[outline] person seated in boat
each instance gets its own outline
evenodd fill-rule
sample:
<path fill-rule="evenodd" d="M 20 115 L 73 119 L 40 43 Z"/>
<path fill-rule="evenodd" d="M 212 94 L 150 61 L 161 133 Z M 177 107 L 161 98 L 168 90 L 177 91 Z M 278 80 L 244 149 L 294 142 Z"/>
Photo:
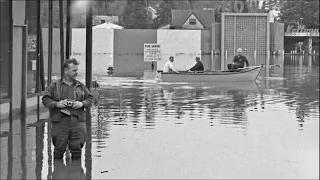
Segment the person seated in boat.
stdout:
<path fill-rule="evenodd" d="M 204 67 L 202 62 L 200 61 L 200 57 L 196 57 L 195 60 L 196 60 L 196 64 L 191 68 L 190 67 L 189 71 L 204 71 Z"/>
<path fill-rule="evenodd" d="M 165 63 L 163 71 L 165 73 L 179 73 L 179 71 L 175 70 L 175 69 L 172 63 L 174 62 L 174 58 L 172 55 L 166 63 Z"/>
<path fill-rule="evenodd" d="M 232 63 L 227 65 L 229 70 L 232 69 L 234 69 L 243 68 L 246 63 L 247 68 L 249 65 L 249 63 L 247 59 L 243 54 L 242 56 L 242 49 L 240 48 L 237 49 L 237 54 L 234 58 Z"/>

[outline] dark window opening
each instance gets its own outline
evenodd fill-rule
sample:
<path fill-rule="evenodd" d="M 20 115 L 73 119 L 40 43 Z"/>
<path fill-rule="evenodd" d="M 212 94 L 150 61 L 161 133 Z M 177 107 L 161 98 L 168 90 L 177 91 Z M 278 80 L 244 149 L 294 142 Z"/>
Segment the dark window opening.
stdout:
<path fill-rule="evenodd" d="M 192 18 L 189 19 L 189 24 L 192 25 L 196 25 L 196 19 Z"/>

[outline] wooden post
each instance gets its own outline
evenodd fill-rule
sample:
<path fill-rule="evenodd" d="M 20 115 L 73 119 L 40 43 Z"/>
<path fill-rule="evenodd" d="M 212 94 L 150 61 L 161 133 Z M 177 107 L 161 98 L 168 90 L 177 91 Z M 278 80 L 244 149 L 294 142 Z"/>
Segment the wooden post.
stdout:
<path fill-rule="evenodd" d="M 72 29 L 70 24 L 71 22 L 71 0 L 67 0 L 67 11 L 66 28 L 66 55 L 66 59 L 69 59 L 71 54 L 71 45 Z"/>
<path fill-rule="evenodd" d="M 37 94 L 40 90 L 40 44 L 41 46 L 40 37 L 40 30 L 41 32 L 40 25 L 41 21 L 40 20 L 40 0 L 37 0 L 37 44 L 36 49 L 37 55 L 36 72 L 36 90 L 35 90 Z"/>
<path fill-rule="evenodd" d="M 27 40 L 28 36 L 27 21 L 25 21 L 25 25 L 23 27 L 22 25 L 23 31 L 23 36 L 22 43 L 23 41 L 22 48 L 22 58 L 21 75 L 21 102 L 20 109 L 21 117 L 26 116 L 26 110 L 27 92 L 27 46 L 28 48 L 27 42 L 28 44 Z"/>
<path fill-rule="evenodd" d="M 92 79 L 92 5 L 91 1 L 87 1 L 86 19 L 86 86 L 90 91 Z"/>
<path fill-rule="evenodd" d="M 48 1 L 49 5 L 49 12 L 48 25 L 49 23 L 48 30 L 48 72 L 47 77 L 48 75 L 47 82 L 47 86 L 48 88 L 51 83 L 52 79 L 52 51 L 53 29 L 53 1 L 49 0 L 51 1 Z"/>
<path fill-rule="evenodd" d="M 60 29 L 60 61 L 61 65 L 60 63 L 61 69 L 61 78 L 63 77 L 64 71 L 63 67 L 64 59 L 64 27 L 63 10 L 63 0 L 59 0 L 59 13 Z"/>

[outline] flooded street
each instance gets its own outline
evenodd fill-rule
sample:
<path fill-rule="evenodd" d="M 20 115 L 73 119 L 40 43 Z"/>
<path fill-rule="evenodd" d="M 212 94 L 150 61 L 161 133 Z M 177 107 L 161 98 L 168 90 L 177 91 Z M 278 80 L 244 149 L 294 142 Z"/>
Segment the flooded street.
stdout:
<path fill-rule="evenodd" d="M 172 83 L 156 82 L 156 72 L 145 72 L 143 77 L 99 77 L 99 100 L 91 109 L 91 124 L 88 122 L 89 140 L 83 150 L 82 162 L 70 164 L 68 159 L 65 164 L 54 162 L 52 158 L 53 147 L 48 136 L 48 125 L 47 121 L 48 113 L 44 109 L 38 116 L 36 112 L 29 114 L 25 123 L 18 118 L 12 124 L 13 136 L 1 135 L 1 179 L 54 179 L 58 176 L 63 179 L 158 178 L 208 178 L 212 179 L 219 178 L 319 178 L 319 56 L 285 56 L 284 60 L 274 59 L 271 64 L 282 64 L 280 68 L 276 67 L 266 68 L 260 74 L 256 82 L 234 83 Z M 10 131 L 10 122 L 1 123 L 1 132 Z M 39 117 L 39 122 L 34 124 Z"/>

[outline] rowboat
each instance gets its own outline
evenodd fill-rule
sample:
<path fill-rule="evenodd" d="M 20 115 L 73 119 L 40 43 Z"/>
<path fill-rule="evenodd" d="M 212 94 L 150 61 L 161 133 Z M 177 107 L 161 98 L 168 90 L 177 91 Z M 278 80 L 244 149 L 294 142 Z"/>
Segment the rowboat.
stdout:
<path fill-rule="evenodd" d="M 175 73 L 165 73 L 161 71 L 158 71 L 159 75 L 160 73 L 159 79 L 163 82 L 238 82 L 255 81 L 264 65 L 260 65 L 262 66 L 251 66 L 235 70 L 219 71 L 212 71 L 192 72 L 180 71 L 179 74 Z"/>

